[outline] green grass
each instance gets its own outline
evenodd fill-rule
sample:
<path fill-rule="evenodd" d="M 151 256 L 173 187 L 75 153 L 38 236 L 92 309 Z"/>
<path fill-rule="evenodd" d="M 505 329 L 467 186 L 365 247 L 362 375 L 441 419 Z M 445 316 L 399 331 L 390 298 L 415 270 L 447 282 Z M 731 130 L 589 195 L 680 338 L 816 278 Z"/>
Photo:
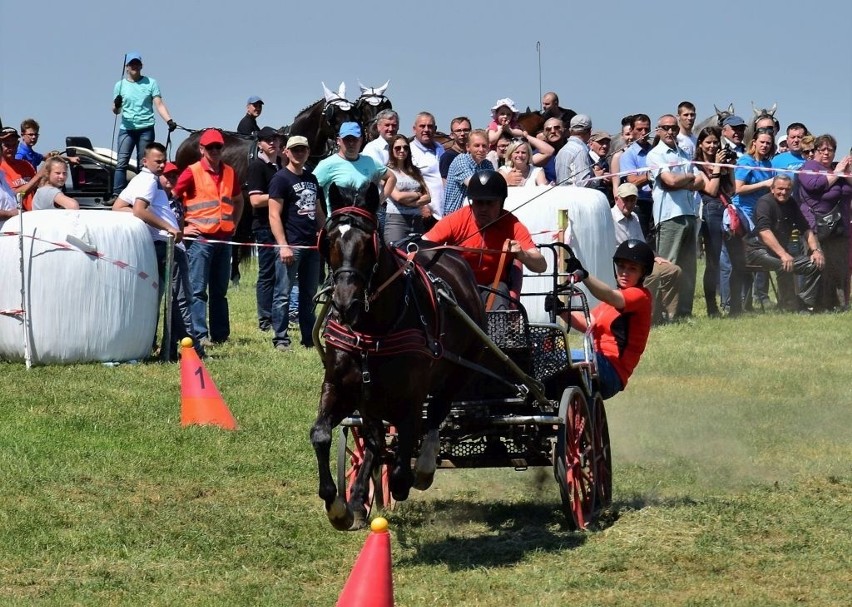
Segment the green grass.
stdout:
<path fill-rule="evenodd" d="M 614 460 L 614 504 L 597 532 L 571 533 L 563 527 L 556 483 L 547 469 L 440 471 L 434 486 L 388 513 L 392 531 L 396 601 L 400 605 L 846 605 L 852 584 L 852 474 L 852 392 L 849 369 L 850 314 L 796 317 L 769 312 L 733 320 L 696 319 L 692 324 L 655 328 L 645 355 L 626 392 L 607 403 Z M 316 493 L 315 461 L 307 436 L 318 402 L 321 368 L 316 352 L 299 349 L 287 355 L 273 351 L 268 336 L 255 330 L 253 289 L 248 276 L 232 295 L 233 340 L 215 350 L 207 367 L 241 427 L 232 433 L 204 427 L 181 428 L 179 372 L 177 365 L 82 365 L 25 369 L 20 364 L 0 363 L 3 396 L 0 414 L 0 604 L 7 605 L 333 605 L 367 535 L 332 531 Z"/>

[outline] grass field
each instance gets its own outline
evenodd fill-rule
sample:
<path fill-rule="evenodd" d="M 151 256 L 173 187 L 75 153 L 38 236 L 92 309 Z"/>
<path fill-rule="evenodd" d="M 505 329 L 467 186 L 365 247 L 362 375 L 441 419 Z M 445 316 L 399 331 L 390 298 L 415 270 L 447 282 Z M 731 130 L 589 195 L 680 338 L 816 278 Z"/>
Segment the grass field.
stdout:
<path fill-rule="evenodd" d="M 730 320 L 696 319 L 693 323 L 654 329 L 646 354 L 625 393 L 608 402 L 614 465 L 614 503 L 597 531 L 576 534 L 563 528 L 557 486 L 549 469 L 438 472 L 436 484 L 387 515 L 392 530 L 396 602 L 400 606 L 703 605 L 849 605 L 852 588 L 852 394 L 849 353 L 852 313 L 807 317 L 766 313 Z M 232 433 L 204 427 L 181 428 L 179 372 L 177 365 L 83 365 L 26 369 L 20 364 L 0 363 L 2 390 L 0 420 L 0 605 L 333 605 L 367 534 L 333 532 L 316 497 L 315 460 L 307 437 L 318 399 L 321 370 L 315 351 L 274 352 L 267 336 L 256 331 L 251 275 L 231 294 L 233 339 L 213 351 L 207 367 L 241 427 Z"/>

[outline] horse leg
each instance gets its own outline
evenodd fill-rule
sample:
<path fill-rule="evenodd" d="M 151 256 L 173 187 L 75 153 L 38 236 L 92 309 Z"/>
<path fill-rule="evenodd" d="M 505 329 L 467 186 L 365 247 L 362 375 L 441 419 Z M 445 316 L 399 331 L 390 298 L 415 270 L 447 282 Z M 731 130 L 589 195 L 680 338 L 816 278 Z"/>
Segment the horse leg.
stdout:
<path fill-rule="evenodd" d="M 342 530 L 348 530 L 353 523 L 354 515 L 342 496 L 338 496 L 336 487 L 330 469 L 330 453 L 332 438 L 331 430 L 343 420 L 343 415 L 338 408 L 338 399 L 335 385 L 326 379 L 323 384 L 318 414 L 310 433 L 310 439 L 316 455 L 318 465 L 319 483 L 318 494 L 324 502 L 328 518 L 335 529 Z"/>
<path fill-rule="evenodd" d="M 437 465 L 437 459 L 439 448 L 439 432 L 437 428 L 429 428 L 421 444 L 420 452 L 415 465 L 413 487 L 419 490 L 423 491 L 429 488 L 432 484 Z"/>
<path fill-rule="evenodd" d="M 409 415 L 406 419 L 400 421 L 397 425 L 397 450 L 392 471 L 389 478 L 389 486 L 391 494 L 396 501 L 403 501 L 407 499 L 414 482 L 414 475 L 411 468 L 411 461 L 414 445 L 416 424 L 416 420 Z"/>
<path fill-rule="evenodd" d="M 455 394 L 458 387 L 458 382 L 452 382 L 449 387 L 446 382 L 438 393 L 434 395 L 428 407 L 426 419 L 426 433 L 421 445 L 420 453 L 415 465 L 414 476 L 414 488 L 423 491 L 430 487 L 434 478 L 440 446 L 439 427 L 449 412 L 451 400 L 450 394 Z"/>
<path fill-rule="evenodd" d="M 381 421 L 369 420 L 364 419 L 363 436 L 365 449 L 361 467 L 353 483 L 349 488 L 349 510 L 353 512 L 354 519 L 350 529 L 355 530 L 360 529 L 366 526 L 368 511 L 366 505 L 370 498 L 370 487 L 376 462 L 380 460 L 384 442 L 384 426 Z"/>

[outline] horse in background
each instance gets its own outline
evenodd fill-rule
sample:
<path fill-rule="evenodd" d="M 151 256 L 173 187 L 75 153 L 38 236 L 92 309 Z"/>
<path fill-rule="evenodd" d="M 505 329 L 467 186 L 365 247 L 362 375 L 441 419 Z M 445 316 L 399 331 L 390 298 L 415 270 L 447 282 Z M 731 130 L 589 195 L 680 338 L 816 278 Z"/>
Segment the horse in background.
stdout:
<path fill-rule="evenodd" d="M 728 117 L 735 114 L 734 106 L 731 102 L 726 109 L 721 110 L 714 105 L 714 115 L 711 116 L 694 125 L 693 132 L 696 136 L 703 129 L 710 126 L 721 128 L 722 126 L 722 122 Z"/>
<path fill-rule="evenodd" d="M 471 374 L 467 368 L 453 362 L 453 355 L 477 363 L 483 350 L 481 341 L 464 320 L 455 314 L 439 292 L 446 292 L 477 325 L 485 327 L 485 313 L 470 266 L 457 253 L 441 248 L 429 248 L 423 242 L 404 251 L 385 245 L 378 231 L 379 191 L 373 184 L 364 190 L 339 189 L 333 184 L 329 190 L 329 209 L 333 209 L 320 238 L 320 248 L 328 263 L 331 285 L 331 308 L 323 334 L 325 345 L 323 364 L 325 369 L 317 417 L 309 435 L 317 458 L 320 496 L 331 524 L 338 530 L 357 529 L 366 523 L 369 480 L 385 449 L 385 420 L 396 428 L 397 438 L 389 473 L 390 492 L 397 501 L 406 500 L 412 487 L 424 490 L 431 484 L 440 447 L 438 428 L 446 416 L 454 396 L 463 388 Z M 336 487 L 329 461 L 333 428 L 357 410 L 362 419 L 366 447 L 362 467 L 350 488 L 347 502 L 345 486 Z M 411 457 L 422 433 L 423 410 L 428 398 L 425 436 L 413 472 Z"/>
<path fill-rule="evenodd" d="M 775 113 L 777 110 L 777 103 L 774 103 L 771 108 L 756 108 L 753 101 L 752 103 L 752 108 L 754 116 L 753 120 L 748 125 L 744 137 L 746 148 L 750 145 L 755 133 L 757 122 L 765 118 L 768 118 L 772 119 L 774 126 L 775 136 L 779 135 L 780 127 L 779 121 L 775 117 Z"/>
<path fill-rule="evenodd" d="M 379 113 L 387 109 L 392 109 L 392 103 L 384 94 L 389 84 L 389 81 L 379 87 L 366 87 L 359 80 L 358 82 L 361 94 L 355 103 L 355 112 L 364 132 L 364 143 L 374 140 L 378 137 L 376 118 Z"/>

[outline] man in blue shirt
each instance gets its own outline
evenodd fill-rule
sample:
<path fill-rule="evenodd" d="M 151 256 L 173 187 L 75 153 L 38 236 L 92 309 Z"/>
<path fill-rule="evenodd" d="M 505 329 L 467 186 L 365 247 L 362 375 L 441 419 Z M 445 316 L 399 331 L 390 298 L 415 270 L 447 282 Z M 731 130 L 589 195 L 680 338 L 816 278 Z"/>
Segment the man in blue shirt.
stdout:
<path fill-rule="evenodd" d="M 632 116 L 631 127 L 633 142 L 623 153 L 620 160 L 620 172 L 637 171 L 627 175 L 623 180 L 636 186 L 639 191 L 635 211 L 640 220 L 643 233 L 647 242 L 650 238 L 651 230 L 656 220 L 652 215 L 651 177 L 647 171 L 639 170 L 647 167 L 647 155 L 651 149 L 651 145 L 648 139 L 651 121 L 648 115 L 639 113 Z"/>
<path fill-rule="evenodd" d="M 694 193 L 704 186 L 703 174 L 691 163 L 691 158 L 678 147 L 676 139 L 679 129 L 677 118 L 671 114 L 665 114 L 659 118 L 657 129 L 660 141 L 648 154 L 646 158 L 654 182 L 653 193 L 653 215 L 658 221 L 658 255 L 680 266 L 682 270 L 676 318 L 691 317 L 695 288 L 696 275 L 697 223 L 698 207 Z"/>
<path fill-rule="evenodd" d="M 802 138 L 809 133 L 804 124 L 797 122 L 789 124 L 786 131 L 787 151 L 777 155 L 773 158 L 771 163 L 773 168 L 782 169 L 795 170 L 800 169 L 803 165 L 806 159 L 802 156 L 801 149 Z M 788 176 L 793 180 L 795 193 L 796 174 L 791 172 L 786 172 L 782 173 Z"/>
<path fill-rule="evenodd" d="M 38 168 L 45 157 L 41 154 L 35 151 L 33 147 L 38 140 L 40 127 L 34 119 L 29 118 L 22 121 L 21 126 L 21 140 L 18 146 L 15 156 L 16 159 L 28 161 L 34 168 Z"/>

